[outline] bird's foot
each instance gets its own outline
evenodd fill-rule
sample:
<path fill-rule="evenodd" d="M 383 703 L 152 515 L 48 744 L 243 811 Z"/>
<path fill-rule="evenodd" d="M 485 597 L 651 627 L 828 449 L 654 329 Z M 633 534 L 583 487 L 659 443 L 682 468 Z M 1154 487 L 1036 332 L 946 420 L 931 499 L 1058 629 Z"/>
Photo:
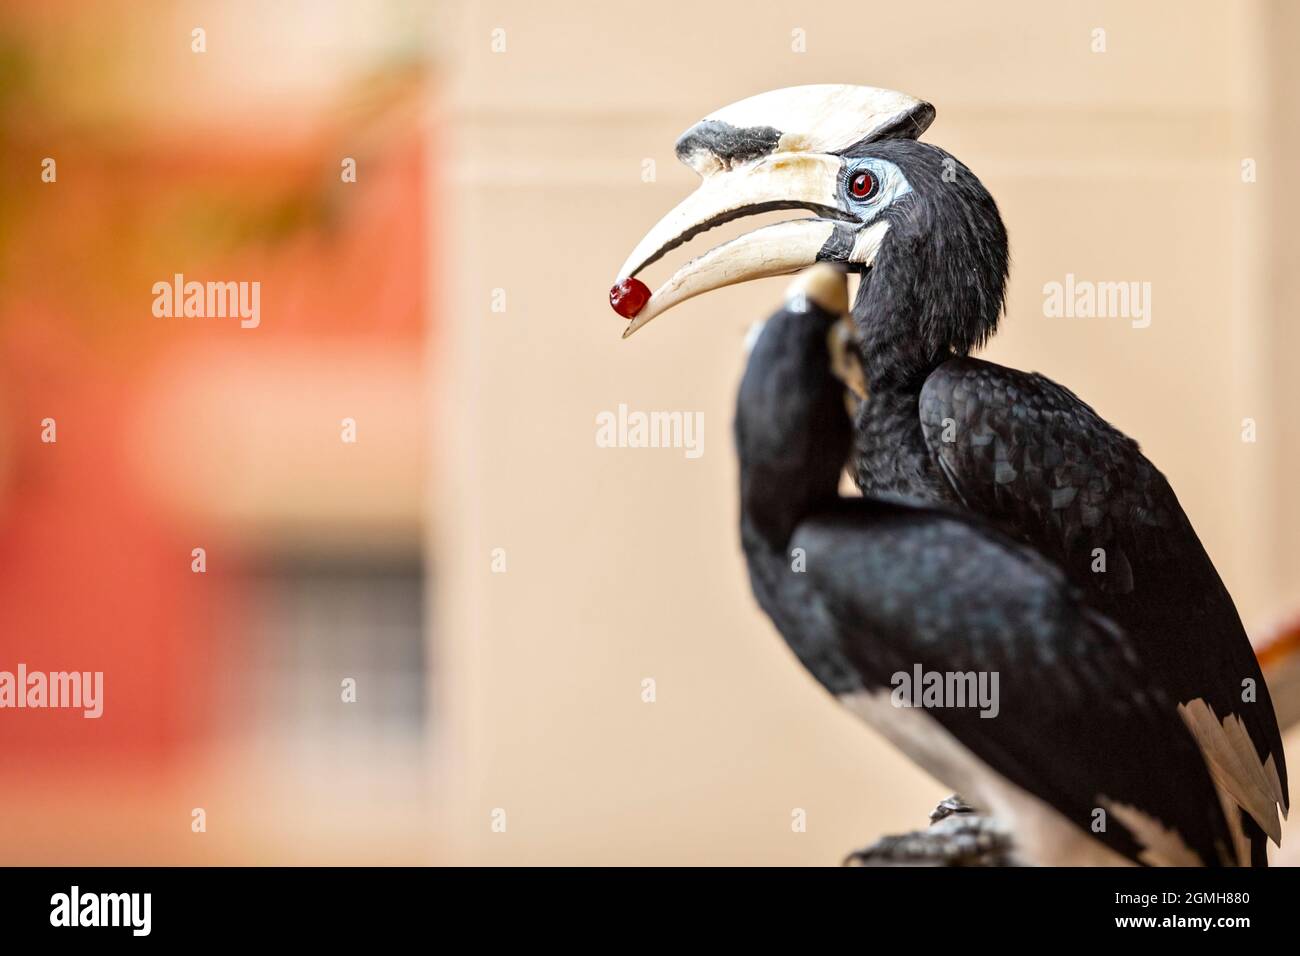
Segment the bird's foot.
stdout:
<path fill-rule="evenodd" d="M 941 801 L 929 815 L 930 823 L 934 824 L 955 814 L 976 814 L 976 809 L 966 803 L 959 794 L 954 794 Z"/>
<path fill-rule="evenodd" d="M 963 801 L 959 796 L 955 795 L 942 801 L 930 815 L 931 823 L 929 828 L 904 834 L 885 836 L 869 846 L 849 854 L 842 863 L 847 866 L 1013 866 L 1011 836 L 990 817 L 982 815 Z"/>

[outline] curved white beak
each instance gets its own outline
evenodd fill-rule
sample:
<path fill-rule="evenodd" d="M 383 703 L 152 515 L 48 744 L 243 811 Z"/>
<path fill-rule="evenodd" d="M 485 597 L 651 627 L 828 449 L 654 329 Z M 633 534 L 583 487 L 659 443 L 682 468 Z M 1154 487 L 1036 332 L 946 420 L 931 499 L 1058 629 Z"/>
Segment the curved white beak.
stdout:
<path fill-rule="evenodd" d="M 687 131 L 677 142 L 677 156 L 701 174 L 701 185 L 659 221 L 635 247 L 616 276 L 620 283 L 702 232 L 740 217 L 780 209 L 804 209 L 818 216 L 764 226 L 714 248 L 687 263 L 654 292 L 623 333 L 625 338 L 671 307 L 699 294 L 751 279 L 794 273 L 820 260 L 870 263 L 887 227 L 882 222 L 865 230 L 840 200 L 841 151 L 866 140 L 920 135 L 934 117 L 933 107 L 902 93 L 858 86 L 805 86 L 773 91 L 740 102 L 713 113 Z M 829 243 L 837 232 L 857 231 L 850 242 Z"/>

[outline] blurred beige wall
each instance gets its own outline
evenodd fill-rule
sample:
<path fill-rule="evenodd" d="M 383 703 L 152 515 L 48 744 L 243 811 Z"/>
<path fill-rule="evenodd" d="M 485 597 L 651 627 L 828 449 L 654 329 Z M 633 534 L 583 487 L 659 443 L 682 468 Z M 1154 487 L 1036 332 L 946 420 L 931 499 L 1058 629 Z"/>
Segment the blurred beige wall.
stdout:
<path fill-rule="evenodd" d="M 446 327 L 434 350 L 439 472 L 431 499 L 438 713 L 448 843 L 462 861 L 531 863 L 829 863 L 883 832 L 916 827 L 944 791 L 838 707 L 803 673 L 751 599 L 738 545 L 730 422 L 745 329 L 780 300 L 783 279 L 726 289 L 684 304 L 626 343 L 605 293 L 625 255 L 650 224 L 694 186 L 694 176 L 672 158 L 675 136 L 706 112 L 758 91 L 807 82 L 852 82 L 900 89 L 934 102 L 939 115 L 926 137 L 966 161 L 997 197 L 1012 238 L 1013 270 L 1005 326 L 985 357 L 1059 379 L 1136 439 L 1170 478 L 1253 630 L 1300 603 L 1295 553 L 1300 510 L 1288 497 L 1300 447 L 1291 415 L 1299 388 L 1286 372 L 1297 341 L 1288 306 L 1297 300 L 1287 210 L 1296 206 L 1295 153 L 1296 69 L 1286 64 L 1298 14 L 1283 2 L 1100 3 L 467 3 L 449 8 L 440 33 L 448 66 L 443 85 L 455 164 L 439 208 L 449 260 L 438 265 Z M 597 448 L 594 416 L 624 403 L 639 410 L 702 410 L 706 454 L 691 462 L 678 450 Z M 1152 283 L 1152 325 L 1134 330 L 1126 319 L 1045 319 L 1042 286 L 1070 274 L 1082 279 Z M 676 253 L 647 277 L 652 287 L 683 259 Z M 1258 182 L 1242 183 L 1242 159 L 1257 159 Z M 1257 420 L 1258 442 L 1241 442 L 1244 417 Z M 807 833 L 791 832 L 793 809 L 807 811 Z M 492 549 L 505 549 L 506 573 L 491 573 Z M 642 703 L 642 679 L 656 681 L 657 702 Z M 1092 53 L 1094 28 L 1105 29 L 1107 52 Z M 491 832 L 493 809 L 506 811 L 506 832 Z M 657 181 L 642 182 L 643 159 L 656 161 Z M 505 290 L 506 312 L 492 312 L 493 289 Z M 793 30 L 804 30 L 806 53 L 792 52 Z M 505 52 L 491 52 L 496 28 L 504 30 Z"/>

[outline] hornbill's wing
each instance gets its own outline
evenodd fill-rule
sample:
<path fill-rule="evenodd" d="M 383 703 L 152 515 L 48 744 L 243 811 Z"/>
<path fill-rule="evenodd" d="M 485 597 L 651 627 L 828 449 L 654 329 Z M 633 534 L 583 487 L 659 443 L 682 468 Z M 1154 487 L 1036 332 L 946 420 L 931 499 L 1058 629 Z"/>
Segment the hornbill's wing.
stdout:
<path fill-rule="evenodd" d="M 1090 600 L 1138 642 L 1183 710 L 1184 718 L 1208 756 L 1215 779 L 1276 843 L 1281 835 L 1276 806 L 1288 807 L 1283 747 L 1268 691 L 1234 604 L 1166 479 L 1140 452 L 1138 444 L 1117 431 L 1068 390 L 1043 377 L 966 357 L 945 362 L 926 379 L 918 406 L 922 430 L 933 458 L 967 506 L 1057 563 Z"/>
<path fill-rule="evenodd" d="M 1091 833 L 1100 808 L 1109 817 L 1105 831 L 1093 834 L 1113 849 L 1139 862 L 1187 860 L 1183 844 L 1209 865 L 1230 859 L 1231 835 L 1203 759 L 1135 643 L 1108 620 L 1085 607 L 1058 568 L 979 521 L 934 509 L 873 499 L 846 499 L 798 526 L 790 546 L 804 549 L 810 601 L 805 613 L 817 618 L 817 631 L 832 635 L 870 692 L 889 692 L 899 674 L 912 675 L 917 664 L 925 672 L 998 674 L 998 715 L 984 718 L 975 707 L 937 707 L 924 711 L 1002 777 L 1053 807 L 1083 831 Z"/>

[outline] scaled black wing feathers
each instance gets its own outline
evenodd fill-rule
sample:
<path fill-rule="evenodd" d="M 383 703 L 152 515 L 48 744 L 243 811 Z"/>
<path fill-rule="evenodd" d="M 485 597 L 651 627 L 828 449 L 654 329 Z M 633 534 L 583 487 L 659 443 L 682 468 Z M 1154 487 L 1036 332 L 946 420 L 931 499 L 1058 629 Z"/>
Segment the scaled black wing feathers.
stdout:
<path fill-rule="evenodd" d="M 1142 455 L 1138 445 L 1108 424 L 1071 392 L 1045 378 L 967 357 L 941 364 L 926 380 L 918 402 L 922 431 L 932 456 L 961 499 L 971 508 L 1059 565 L 1089 601 L 1139 643 L 1179 705 L 1202 699 L 1219 722 L 1239 720 L 1255 750 L 1256 762 L 1240 750 L 1222 753 L 1215 775 L 1233 784 L 1256 822 L 1277 839 L 1276 802 L 1286 809 L 1286 775 L 1282 745 L 1267 688 L 1231 598 L 1164 476 Z M 1224 743 L 1231 750 L 1235 728 L 1225 725 Z"/>
<path fill-rule="evenodd" d="M 1156 820 L 1208 864 L 1219 863 L 1231 839 L 1201 757 L 1154 674 L 1146 669 L 1137 649 L 1123 632 L 1079 602 L 1062 573 L 1038 556 L 978 522 L 939 511 L 881 502 L 846 500 L 830 512 L 804 521 L 791 544 L 805 549 L 815 613 L 824 617 L 869 690 L 890 691 L 892 674 L 911 673 L 915 664 L 934 672 L 997 672 L 999 695 L 997 717 L 984 718 L 976 708 L 928 707 L 925 712 L 1004 778 L 1057 809 L 1067 819 L 1131 859 L 1152 861 L 1146 847 L 1119 818 L 1132 808 Z M 1178 786 L 1150 771 L 1153 766 L 1167 767 L 1181 780 Z M 1113 816 L 1103 832 L 1093 831 L 1098 808 Z M 1168 852 L 1163 862 L 1187 862 Z"/>

